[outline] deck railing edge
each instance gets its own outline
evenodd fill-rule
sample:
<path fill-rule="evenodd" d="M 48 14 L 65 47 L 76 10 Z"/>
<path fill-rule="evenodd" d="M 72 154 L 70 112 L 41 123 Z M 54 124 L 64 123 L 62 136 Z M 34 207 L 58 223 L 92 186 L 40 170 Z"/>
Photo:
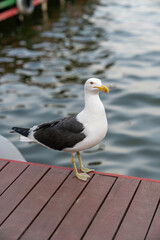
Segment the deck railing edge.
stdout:
<path fill-rule="evenodd" d="M 160 183 L 160 180 L 152 179 L 138 177 L 123 175 L 111 173 L 106 173 L 97 171 L 93 172 L 96 174 L 108 176 L 112 177 L 116 177 L 132 179 L 147 181 Z M 73 168 L 68 167 L 56 166 L 47 164 L 37 163 L 30 162 L 26 162 L 15 160 L 6 159 L 0 158 L 0 161 L 6 161 L 19 163 L 33 165 L 42 166 L 46 166 L 52 168 L 57 168 L 67 170 L 73 170 Z"/>

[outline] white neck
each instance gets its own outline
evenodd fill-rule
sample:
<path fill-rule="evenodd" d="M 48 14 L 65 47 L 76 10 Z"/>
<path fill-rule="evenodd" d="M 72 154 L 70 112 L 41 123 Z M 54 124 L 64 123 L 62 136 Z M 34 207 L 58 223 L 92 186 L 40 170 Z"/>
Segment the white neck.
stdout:
<path fill-rule="evenodd" d="M 85 91 L 85 106 L 84 110 L 86 110 L 86 111 L 91 113 L 96 114 L 99 112 L 104 111 L 104 107 L 102 102 L 101 101 L 99 97 L 99 93 L 98 92 L 92 93 Z"/>
<path fill-rule="evenodd" d="M 106 119 L 105 109 L 104 108 L 103 104 L 100 99 L 99 96 L 98 92 L 95 92 L 93 93 L 85 91 L 85 106 L 83 110 L 83 111 L 80 112 L 77 117 L 79 118 L 77 119 L 83 122 L 86 118 L 91 120 L 91 122 L 93 118 L 98 120 L 101 116 L 102 117 Z"/>

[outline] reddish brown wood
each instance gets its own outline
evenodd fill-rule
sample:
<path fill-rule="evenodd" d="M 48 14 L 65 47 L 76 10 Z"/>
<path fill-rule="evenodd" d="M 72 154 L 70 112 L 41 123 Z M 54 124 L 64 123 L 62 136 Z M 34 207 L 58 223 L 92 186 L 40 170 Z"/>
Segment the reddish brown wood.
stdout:
<path fill-rule="evenodd" d="M 111 240 L 113 237 L 127 209 L 139 183 L 139 181 L 137 180 L 132 179 L 118 178 L 118 179 L 114 185 L 106 200 L 102 206 L 95 219 L 84 237 L 85 240 L 91 239 L 94 240 L 100 239 Z"/>
<path fill-rule="evenodd" d="M 160 196 L 160 185 L 159 183 L 147 182 L 143 181 L 140 186 L 131 205 L 123 222 L 119 230 L 115 239 L 116 240 L 137 240 L 144 239 L 146 235 L 148 229 L 152 218 L 159 200 Z"/>
<path fill-rule="evenodd" d="M 19 176 L 19 178 L 17 178 L 13 185 L 10 186 L 3 194 L 0 198 L 0 210 L 1 208 L 0 215 L 0 224 L 5 220 L 12 211 L 23 199 L 34 186 L 46 172 L 49 168 L 40 166 L 37 166 L 31 165 L 24 171 L 22 175 Z M 2 210 L 3 208 L 3 212 Z"/>
<path fill-rule="evenodd" d="M 29 225 L 39 212 L 44 206 L 57 189 L 60 185 L 63 182 L 70 172 L 66 170 L 56 169 L 52 168 L 42 179 L 35 187 L 27 196 L 23 201 L 8 218 L 3 224 L 1 228 L 0 232 L 3 232 L 3 236 L 12 236 L 12 240 L 17 240 L 18 238 Z"/>
<path fill-rule="evenodd" d="M 146 238 L 145 240 L 159 240 L 160 238 L 160 204 L 157 210 L 152 223 Z"/>
<path fill-rule="evenodd" d="M 139 181 L 141 180 L 142 181 L 147 181 L 160 183 L 160 180 L 153 179 L 149 179 L 140 177 L 127 176 L 118 174 L 107 173 L 95 171 L 94 173 L 97 174 L 105 176 L 115 177 L 116 178 L 120 178 L 135 179 Z M 5 159 L 1 159 L 0 157 L 0 162 L 3 161 L 8 162 L 6 163 L 11 162 L 13 162 L 20 163 L 28 165 L 42 166 L 46 166 L 52 168 L 56 168 L 61 169 L 68 170 L 72 171 L 74 169 L 69 167 L 55 166 L 46 164 L 31 162 L 22 162 L 15 160 Z"/>
<path fill-rule="evenodd" d="M 17 178 L 26 167 L 28 167 L 27 165 L 16 163 L 10 162 L 12 163 L 9 163 L 5 168 L 4 167 L 0 173 L 0 195 L 4 192 L 7 187 Z"/>
<path fill-rule="evenodd" d="M 0 172 L 1 170 L 4 166 L 8 164 L 8 163 L 9 162 L 5 161 L 0 160 Z"/>
<path fill-rule="evenodd" d="M 33 223 L 30 227 L 21 238 L 23 240 L 33 239 L 36 240 L 48 239 L 53 232 L 61 221 L 78 196 L 84 188 L 86 185 L 88 181 L 84 182 L 77 179 L 74 175 L 74 173 L 72 173 L 67 179 L 51 200 L 46 206 L 35 221 Z"/>
<path fill-rule="evenodd" d="M 52 240 L 72 239 L 77 240 L 81 239 L 81 238 L 87 227 L 91 221 L 99 207 L 103 201 L 108 192 L 112 186 L 116 179 L 116 178 L 104 176 L 102 175 L 95 175 L 87 187 L 77 200 L 76 202 L 68 214 L 51 239 Z"/>
<path fill-rule="evenodd" d="M 0 160 L 0 187 L 1 191 L 0 202 L 0 240 L 15 240 L 19 239 L 28 240 L 32 239 L 37 240 L 52 240 L 65 239 L 74 240 L 79 239 L 94 240 L 114 240 L 160 240 L 160 207 L 159 203 L 160 195 L 160 182 L 156 181 L 137 179 L 119 176 L 111 176 L 95 174 L 92 179 L 85 182 L 79 180 L 75 177 L 73 171 L 70 175 L 70 170 L 59 169 L 49 166 L 11 161 L 6 161 Z M 139 186 L 140 180 L 142 181 Z"/>

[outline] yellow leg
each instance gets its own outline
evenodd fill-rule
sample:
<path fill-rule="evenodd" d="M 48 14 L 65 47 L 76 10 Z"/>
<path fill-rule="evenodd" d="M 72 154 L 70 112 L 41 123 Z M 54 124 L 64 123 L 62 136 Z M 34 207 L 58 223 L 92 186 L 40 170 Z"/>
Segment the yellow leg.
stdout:
<path fill-rule="evenodd" d="M 81 180 L 85 181 L 89 178 L 91 177 L 87 174 L 85 173 L 78 173 L 77 168 L 75 163 L 75 159 L 73 154 L 71 158 L 71 159 L 73 166 L 76 177 Z"/>
<path fill-rule="evenodd" d="M 85 173 L 94 171 L 94 169 L 89 169 L 84 167 L 82 162 L 81 157 L 79 152 L 77 152 L 78 160 L 79 160 L 79 164 L 81 171 Z"/>

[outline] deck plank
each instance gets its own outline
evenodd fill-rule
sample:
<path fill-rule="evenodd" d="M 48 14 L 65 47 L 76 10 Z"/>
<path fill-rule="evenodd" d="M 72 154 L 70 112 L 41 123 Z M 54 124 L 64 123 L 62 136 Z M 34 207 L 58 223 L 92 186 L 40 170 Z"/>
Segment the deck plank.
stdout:
<path fill-rule="evenodd" d="M 28 167 L 28 165 L 16 163 L 14 162 L 10 162 L 12 163 L 9 163 L 6 167 L 1 170 L 3 171 L 0 171 L 0 195 L 4 192 L 9 185 L 21 174 L 24 169 Z"/>
<path fill-rule="evenodd" d="M 114 175 L 110 176 L 98 173 L 91 173 L 91 179 L 85 182 L 78 180 L 71 169 L 65 169 L 31 163 L 26 163 L 0 160 L 0 221 L 0 240 L 27 240 L 31 239 L 38 240 L 56 240 L 60 239 L 79 240 L 104 240 L 160 240 L 160 182 L 150 180 L 138 179 L 123 176 Z"/>
<path fill-rule="evenodd" d="M 0 160 L 0 172 L 4 166 L 8 164 L 8 161 L 6 161 Z"/>
<path fill-rule="evenodd" d="M 135 240 L 144 239 L 146 235 L 148 229 L 152 218 L 153 216 L 160 197 L 160 184 L 158 183 L 146 181 L 142 181 L 142 182 L 136 194 L 124 220 L 119 230 L 115 239 L 116 240 Z"/>
<path fill-rule="evenodd" d="M 84 232 L 94 216 L 99 207 L 108 193 L 114 182 L 115 182 L 116 178 L 112 177 L 109 177 L 101 175 L 95 175 L 88 185 L 87 187 L 77 200 L 76 202 L 62 223 L 52 237 L 51 240 L 55 240 L 70 239 L 78 240 L 82 237 Z"/>
<path fill-rule="evenodd" d="M 49 168 L 45 166 L 44 167 L 40 166 L 38 166 L 30 165 L 23 173 L 23 174 L 18 177 L 20 178 L 17 178 L 13 185 L 12 185 L 1 195 L 0 200 L 0 209 L 3 209 L 3 211 L 0 211 L 0 224 L 2 224 L 2 223 L 14 209 L 23 199 L 34 186 L 46 172 Z"/>
<path fill-rule="evenodd" d="M 140 180 L 122 178 L 118 178 L 107 198 L 90 227 L 87 232 L 83 239 L 87 240 L 90 239 L 94 240 L 101 239 L 110 240 L 113 238 L 116 231 L 118 227 L 133 196 L 138 186 Z"/>
<path fill-rule="evenodd" d="M 39 212 L 44 206 L 67 176 L 69 175 L 70 171 L 60 169 L 52 168 L 41 180 L 35 187 L 27 196 L 24 200 L 15 210 L 8 218 L 1 227 L 0 233 L 1 232 L 3 232 L 3 238 L 8 236 L 12 236 L 12 240 L 17 240 L 23 232 L 29 225 Z"/>
<path fill-rule="evenodd" d="M 85 187 L 89 180 L 85 182 L 76 179 L 73 172 L 63 184 L 59 190 L 57 192 L 54 197 L 46 206 L 29 228 L 24 234 L 21 239 L 24 240 L 32 239 L 37 240 L 44 240 L 48 239 L 53 232 L 61 221 L 78 196 Z"/>
<path fill-rule="evenodd" d="M 152 223 L 146 238 L 145 240 L 159 240 L 160 238 L 160 204 L 157 210 Z"/>

